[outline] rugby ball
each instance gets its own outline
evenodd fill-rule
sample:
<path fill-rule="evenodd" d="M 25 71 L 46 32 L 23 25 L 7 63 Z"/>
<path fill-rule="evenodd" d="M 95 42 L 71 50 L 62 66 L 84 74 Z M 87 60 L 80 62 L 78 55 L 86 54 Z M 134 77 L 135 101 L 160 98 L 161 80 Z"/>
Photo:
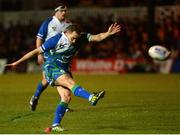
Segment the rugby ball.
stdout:
<path fill-rule="evenodd" d="M 153 45 L 155 46 L 151 46 L 148 51 L 149 56 L 154 59 L 159 60 L 164 60 L 168 59 L 171 53 L 166 47 L 159 45 Z"/>

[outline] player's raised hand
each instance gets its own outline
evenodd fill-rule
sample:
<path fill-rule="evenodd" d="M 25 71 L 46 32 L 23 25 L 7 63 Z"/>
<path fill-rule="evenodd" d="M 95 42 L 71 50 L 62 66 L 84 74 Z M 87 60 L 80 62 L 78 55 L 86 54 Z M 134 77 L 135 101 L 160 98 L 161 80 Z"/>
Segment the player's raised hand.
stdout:
<path fill-rule="evenodd" d="M 121 31 L 121 26 L 119 24 L 115 23 L 113 24 L 111 24 L 110 27 L 109 26 L 107 33 L 108 31 L 109 35 L 112 35 L 117 33 Z"/>

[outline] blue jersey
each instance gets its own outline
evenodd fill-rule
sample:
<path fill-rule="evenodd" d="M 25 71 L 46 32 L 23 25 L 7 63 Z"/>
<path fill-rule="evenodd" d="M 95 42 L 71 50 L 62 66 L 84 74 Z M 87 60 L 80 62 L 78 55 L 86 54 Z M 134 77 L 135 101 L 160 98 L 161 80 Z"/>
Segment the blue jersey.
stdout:
<path fill-rule="evenodd" d="M 43 70 L 45 74 L 47 80 L 49 84 L 53 85 L 56 79 L 60 76 L 66 73 L 71 74 L 69 70 L 69 67 L 71 63 L 71 61 L 77 50 L 79 45 L 89 42 L 90 36 L 90 34 L 82 34 L 75 44 L 71 44 L 68 39 L 64 33 L 59 33 L 45 42 L 40 48 L 43 53 L 47 53 L 48 55 L 46 56 L 48 56 L 44 64 L 43 65 Z"/>
<path fill-rule="evenodd" d="M 71 62 L 71 61 L 77 50 L 79 45 L 83 43 L 84 44 L 85 42 L 89 42 L 90 34 L 85 33 L 81 35 L 81 36 L 75 44 L 71 44 L 65 34 L 63 32 L 56 35 L 48 40 L 40 47 L 43 53 L 44 53 L 48 54 L 46 60 L 48 63 L 53 62 L 57 63 L 59 66 L 65 70 L 67 70 Z"/>
<path fill-rule="evenodd" d="M 50 18 L 49 18 L 43 22 L 39 29 L 37 36 L 39 38 L 43 40 L 44 41 L 46 41 L 57 34 L 62 32 L 66 30 L 65 29 L 72 23 L 69 23 L 65 21 L 60 21 L 54 16 Z M 44 53 L 44 57 L 46 58 L 48 57 L 46 53 Z"/>
<path fill-rule="evenodd" d="M 69 65 L 72 59 L 72 58 L 76 52 L 77 48 L 76 46 L 71 44 L 68 39 L 64 33 L 58 34 L 48 40 L 40 47 L 42 51 L 43 52 L 49 55 L 48 56 L 46 59 L 46 63 L 52 63 L 52 62 L 57 64 L 59 66 L 65 70 L 68 70 Z"/>

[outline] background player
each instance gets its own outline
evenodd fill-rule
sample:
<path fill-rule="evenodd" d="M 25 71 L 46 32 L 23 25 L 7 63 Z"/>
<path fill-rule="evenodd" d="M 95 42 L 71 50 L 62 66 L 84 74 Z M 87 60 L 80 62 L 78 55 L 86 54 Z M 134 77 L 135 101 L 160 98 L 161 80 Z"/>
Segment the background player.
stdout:
<path fill-rule="evenodd" d="M 66 20 L 67 10 L 67 6 L 63 4 L 61 4 L 55 9 L 55 13 L 54 16 L 49 18 L 44 21 L 40 27 L 40 28 L 37 35 L 36 42 L 36 47 L 38 48 L 42 45 L 44 41 L 46 41 L 50 38 L 57 34 L 58 33 L 60 33 L 66 29 L 71 23 Z M 39 98 L 42 92 L 47 88 L 48 84 L 48 82 L 46 81 L 44 73 L 42 73 L 42 79 L 38 84 L 35 92 L 30 101 L 31 110 L 34 111 L 35 111 L 36 107 L 38 103 Z M 42 65 L 46 59 L 46 53 L 42 54 L 39 54 L 38 57 L 38 64 Z M 68 108 L 67 110 L 69 110 Z"/>

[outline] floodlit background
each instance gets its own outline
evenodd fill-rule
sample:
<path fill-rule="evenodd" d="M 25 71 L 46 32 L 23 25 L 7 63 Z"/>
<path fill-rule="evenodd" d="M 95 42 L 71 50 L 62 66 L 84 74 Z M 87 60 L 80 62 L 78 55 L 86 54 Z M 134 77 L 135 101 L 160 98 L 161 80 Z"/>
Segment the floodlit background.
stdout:
<path fill-rule="evenodd" d="M 179 1 L 173 0 L 128 0 L 130 1 L 122 0 L 107 0 L 103 1 L 87 0 L 72 0 L 67 1 L 55 0 L 35 0 L 31 1 L 17 0 L 0 0 L 0 18 L 0 57 L 10 62 L 18 58 L 35 47 L 34 43 L 37 31 L 42 21 L 52 15 L 54 8 L 58 6 L 58 3 L 63 2 L 69 7 L 69 20 L 79 23 L 83 28 L 83 30 L 94 34 L 106 31 L 109 25 L 113 22 L 118 22 L 122 27 L 122 31 L 118 34 L 100 43 L 90 43 L 82 46 L 74 61 L 72 70 L 78 72 L 87 72 L 87 70 L 91 72 L 99 72 L 99 70 L 107 72 L 117 72 L 121 73 L 128 72 L 157 72 L 166 73 L 173 72 L 171 73 L 180 72 L 179 49 L 180 51 L 180 31 L 179 27 L 180 19 L 180 10 Z M 147 54 L 147 49 L 151 46 L 157 44 L 162 45 L 172 50 L 172 55 L 170 59 L 164 62 L 156 62 L 151 60 Z M 35 63 L 36 59 L 33 60 L 21 65 L 16 71 L 19 72 L 32 72 L 40 70 Z M 77 59 L 84 59 L 86 60 L 80 63 Z M 103 60 L 102 64 L 100 63 L 99 59 Z M 97 64 L 93 59 L 97 59 Z M 88 67 L 89 64 L 93 66 Z M 106 59 L 112 59 L 109 61 Z M 111 66 L 107 65 L 111 64 Z"/>
<path fill-rule="evenodd" d="M 119 134 L 124 133 L 180 133 L 180 41 L 180 0 L 0 0 L 0 99 L 0 133 L 43 133 L 44 128 L 51 125 L 52 120 L 55 108 L 60 99 L 54 87 L 50 87 L 43 93 L 36 111 L 31 113 L 29 106 L 29 100 L 36 88 L 37 83 L 41 80 L 41 68 L 37 63 L 37 57 L 21 64 L 16 69 L 5 68 L 5 64 L 15 61 L 26 53 L 35 48 L 35 41 L 38 30 L 43 20 L 53 15 L 55 9 L 59 3 L 65 3 L 68 7 L 68 19 L 81 25 L 84 31 L 94 34 L 106 31 L 111 23 L 118 22 L 122 28 L 121 32 L 99 43 L 89 43 L 80 47 L 80 51 L 75 57 L 72 64 L 72 70 L 75 75 L 74 78 L 78 83 L 92 92 L 101 89 L 106 90 L 106 97 L 99 103 L 97 107 L 91 107 L 86 101 L 76 97 L 73 97 L 70 107 L 75 111 L 66 114 L 62 123 L 64 127 L 69 130 L 63 133 L 115 133 Z M 172 51 L 171 57 L 165 61 L 156 61 L 151 59 L 147 53 L 148 48 L 153 45 L 163 45 Z"/>

